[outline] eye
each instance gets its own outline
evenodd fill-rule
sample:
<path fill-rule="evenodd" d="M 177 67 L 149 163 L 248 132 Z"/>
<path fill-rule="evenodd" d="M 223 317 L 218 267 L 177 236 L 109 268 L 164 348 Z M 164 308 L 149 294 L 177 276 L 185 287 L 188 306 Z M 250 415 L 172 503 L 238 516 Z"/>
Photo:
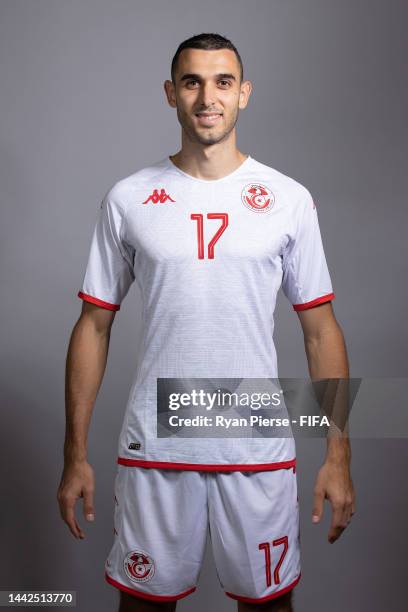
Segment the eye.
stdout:
<path fill-rule="evenodd" d="M 224 84 L 227 86 L 230 85 L 230 81 L 226 80 L 220 80 L 219 83 Z"/>
<path fill-rule="evenodd" d="M 194 79 L 190 79 L 192 80 L 187 81 L 186 85 L 189 86 L 192 84 L 197 83 L 198 83 L 198 81 Z"/>

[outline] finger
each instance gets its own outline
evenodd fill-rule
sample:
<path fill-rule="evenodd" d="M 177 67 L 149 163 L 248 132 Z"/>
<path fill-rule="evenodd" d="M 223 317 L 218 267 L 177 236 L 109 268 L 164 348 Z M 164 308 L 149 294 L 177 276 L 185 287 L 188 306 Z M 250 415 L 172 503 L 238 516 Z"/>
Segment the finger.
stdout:
<path fill-rule="evenodd" d="M 312 513 L 312 523 L 316 523 L 320 521 L 323 515 L 324 501 L 324 494 L 322 490 L 318 489 L 314 492 L 313 510 Z"/>
<path fill-rule="evenodd" d="M 337 526 L 338 527 L 331 527 L 328 534 L 328 542 L 333 543 L 340 537 L 343 532 L 345 528 Z"/>
<path fill-rule="evenodd" d="M 84 539 L 85 535 L 83 531 L 79 525 L 77 521 L 74 513 L 74 509 L 72 508 L 67 511 L 67 513 L 66 522 L 70 530 L 73 534 L 76 537 L 80 539 Z"/>
<path fill-rule="evenodd" d="M 344 511 L 345 517 L 347 524 L 349 524 L 353 515 L 355 512 L 355 496 L 352 492 L 351 494 L 347 495 L 345 505 Z"/>
<path fill-rule="evenodd" d="M 84 515 L 87 521 L 94 521 L 95 516 L 94 507 L 93 490 L 90 488 L 85 488 L 83 498 L 84 496 L 83 511 Z"/>
<path fill-rule="evenodd" d="M 65 522 L 69 528 L 72 534 L 77 538 L 84 539 L 85 535 L 76 520 L 74 510 L 75 503 L 75 499 L 69 498 L 65 498 L 62 502 L 60 508 L 62 517 Z"/>
<path fill-rule="evenodd" d="M 351 502 L 347 504 L 345 515 L 346 513 L 346 518 L 347 526 L 351 521 L 353 513 L 352 508 L 352 504 Z"/>
<path fill-rule="evenodd" d="M 339 538 L 342 533 L 347 526 L 347 515 L 345 511 L 346 505 L 338 502 L 332 502 L 332 519 L 330 527 L 328 534 L 328 539 L 330 543 L 332 543 Z"/>
<path fill-rule="evenodd" d="M 63 518 L 68 527 L 73 535 L 77 538 L 81 537 L 80 529 L 75 517 L 73 508 L 66 508 L 63 514 Z"/>

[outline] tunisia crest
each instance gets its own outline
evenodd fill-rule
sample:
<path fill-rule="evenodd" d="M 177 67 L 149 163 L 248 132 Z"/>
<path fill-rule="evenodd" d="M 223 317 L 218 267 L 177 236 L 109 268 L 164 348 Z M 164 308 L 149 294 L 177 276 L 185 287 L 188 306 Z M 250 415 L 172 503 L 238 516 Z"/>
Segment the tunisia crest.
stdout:
<path fill-rule="evenodd" d="M 124 560 L 124 569 L 126 574 L 131 581 L 137 583 L 146 582 L 152 578 L 155 572 L 155 565 L 153 559 L 146 553 L 142 551 L 131 551 L 126 556 Z"/>
<path fill-rule="evenodd" d="M 275 202 L 274 195 L 270 189 L 264 185 L 257 183 L 250 183 L 245 186 L 242 191 L 241 198 L 244 205 L 252 211 L 261 213 L 268 212 L 273 206 Z"/>

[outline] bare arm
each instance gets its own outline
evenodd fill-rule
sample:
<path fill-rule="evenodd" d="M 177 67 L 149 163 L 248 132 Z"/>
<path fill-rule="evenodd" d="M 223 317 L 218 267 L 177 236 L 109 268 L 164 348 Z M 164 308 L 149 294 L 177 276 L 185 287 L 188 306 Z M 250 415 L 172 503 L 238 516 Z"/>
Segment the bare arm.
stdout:
<path fill-rule="evenodd" d="M 319 522 L 323 513 L 324 498 L 328 498 L 332 506 L 332 521 L 328 537 L 329 542 L 333 543 L 341 534 L 349 523 L 352 515 L 355 511 L 355 495 L 350 472 L 351 450 L 349 439 L 346 431 L 341 435 L 331 435 L 329 431 L 325 461 L 318 474 L 314 491 L 313 523 Z M 344 379 L 349 377 L 349 367 L 346 348 L 342 331 L 335 317 L 331 303 L 327 303 L 298 313 L 304 336 L 304 340 L 310 375 L 313 380 L 327 378 L 340 378 Z"/>
<path fill-rule="evenodd" d="M 80 497 L 84 498 L 83 512 L 87 520 L 93 520 L 94 514 L 93 494 L 95 485 L 93 470 L 87 460 L 87 439 L 93 408 L 104 374 L 107 360 L 111 327 L 116 313 L 83 301 L 81 315 L 74 327 L 69 344 L 66 362 L 65 395 L 66 417 L 66 426 L 64 448 L 64 467 L 57 495 L 62 517 L 75 537 L 83 539 L 85 535 L 75 519 L 75 502 Z"/>

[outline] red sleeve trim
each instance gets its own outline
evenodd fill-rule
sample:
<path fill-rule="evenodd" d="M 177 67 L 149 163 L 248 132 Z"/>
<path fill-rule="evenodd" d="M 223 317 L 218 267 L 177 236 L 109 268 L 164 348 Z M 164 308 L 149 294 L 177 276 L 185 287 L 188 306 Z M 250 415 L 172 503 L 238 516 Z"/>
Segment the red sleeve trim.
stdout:
<path fill-rule="evenodd" d="M 77 295 L 83 300 L 91 303 L 101 307 L 112 311 L 116 311 L 120 309 L 120 305 L 109 303 L 107 302 L 79 291 Z"/>
<path fill-rule="evenodd" d="M 121 465 L 153 468 L 170 469 L 190 470 L 201 471 L 262 471 L 282 469 L 292 469 L 295 473 L 296 467 L 296 458 L 286 461 L 261 464 L 204 464 L 198 463 L 194 464 L 188 463 L 163 462 L 124 458 L 125 457 L 117 457 L 117 463 Z"/>
<path fill-rule="evenodd" d="M 174 601 L 185 597 L 195 591 L 197 587 L 193 587 L 179 594 L 175 595 L 170 595 L 166 596 L 162 595 L 154 595 L 141 591 L 128 587 L 118 582 L 109 576 L 105 570 L 105 578 L 108 583 L 117 588 L 123 591 L 141 598 L 144 599 L 154 601 L 163 601 L 161 602 L 170 601 Z"/>
<path fill-rule="evenodd" d="M 271 594 L 261 598 L 252 598 L 236 595 L 229 592 L 225 592 L 227 596 L 228 596 L 234 599 L 248 603 L 260 603 L 268 601 L 280 596 L 286 593 L 291 590 L 296 586 L 299 581 L 301 577 L 301 573 L 299 573 L 298 577 L 291 583 L 286 587 L 282 589 L 275 591 Z"/>
<path fill-rule="evenodd" d="M 294 304 L 292 308 L 296 311 L 300 311 L 308 309 L 321 304 L 332 300 L 336 298 L 334 293 L 330 293 L 323 296 L 302 304 Z"/>

